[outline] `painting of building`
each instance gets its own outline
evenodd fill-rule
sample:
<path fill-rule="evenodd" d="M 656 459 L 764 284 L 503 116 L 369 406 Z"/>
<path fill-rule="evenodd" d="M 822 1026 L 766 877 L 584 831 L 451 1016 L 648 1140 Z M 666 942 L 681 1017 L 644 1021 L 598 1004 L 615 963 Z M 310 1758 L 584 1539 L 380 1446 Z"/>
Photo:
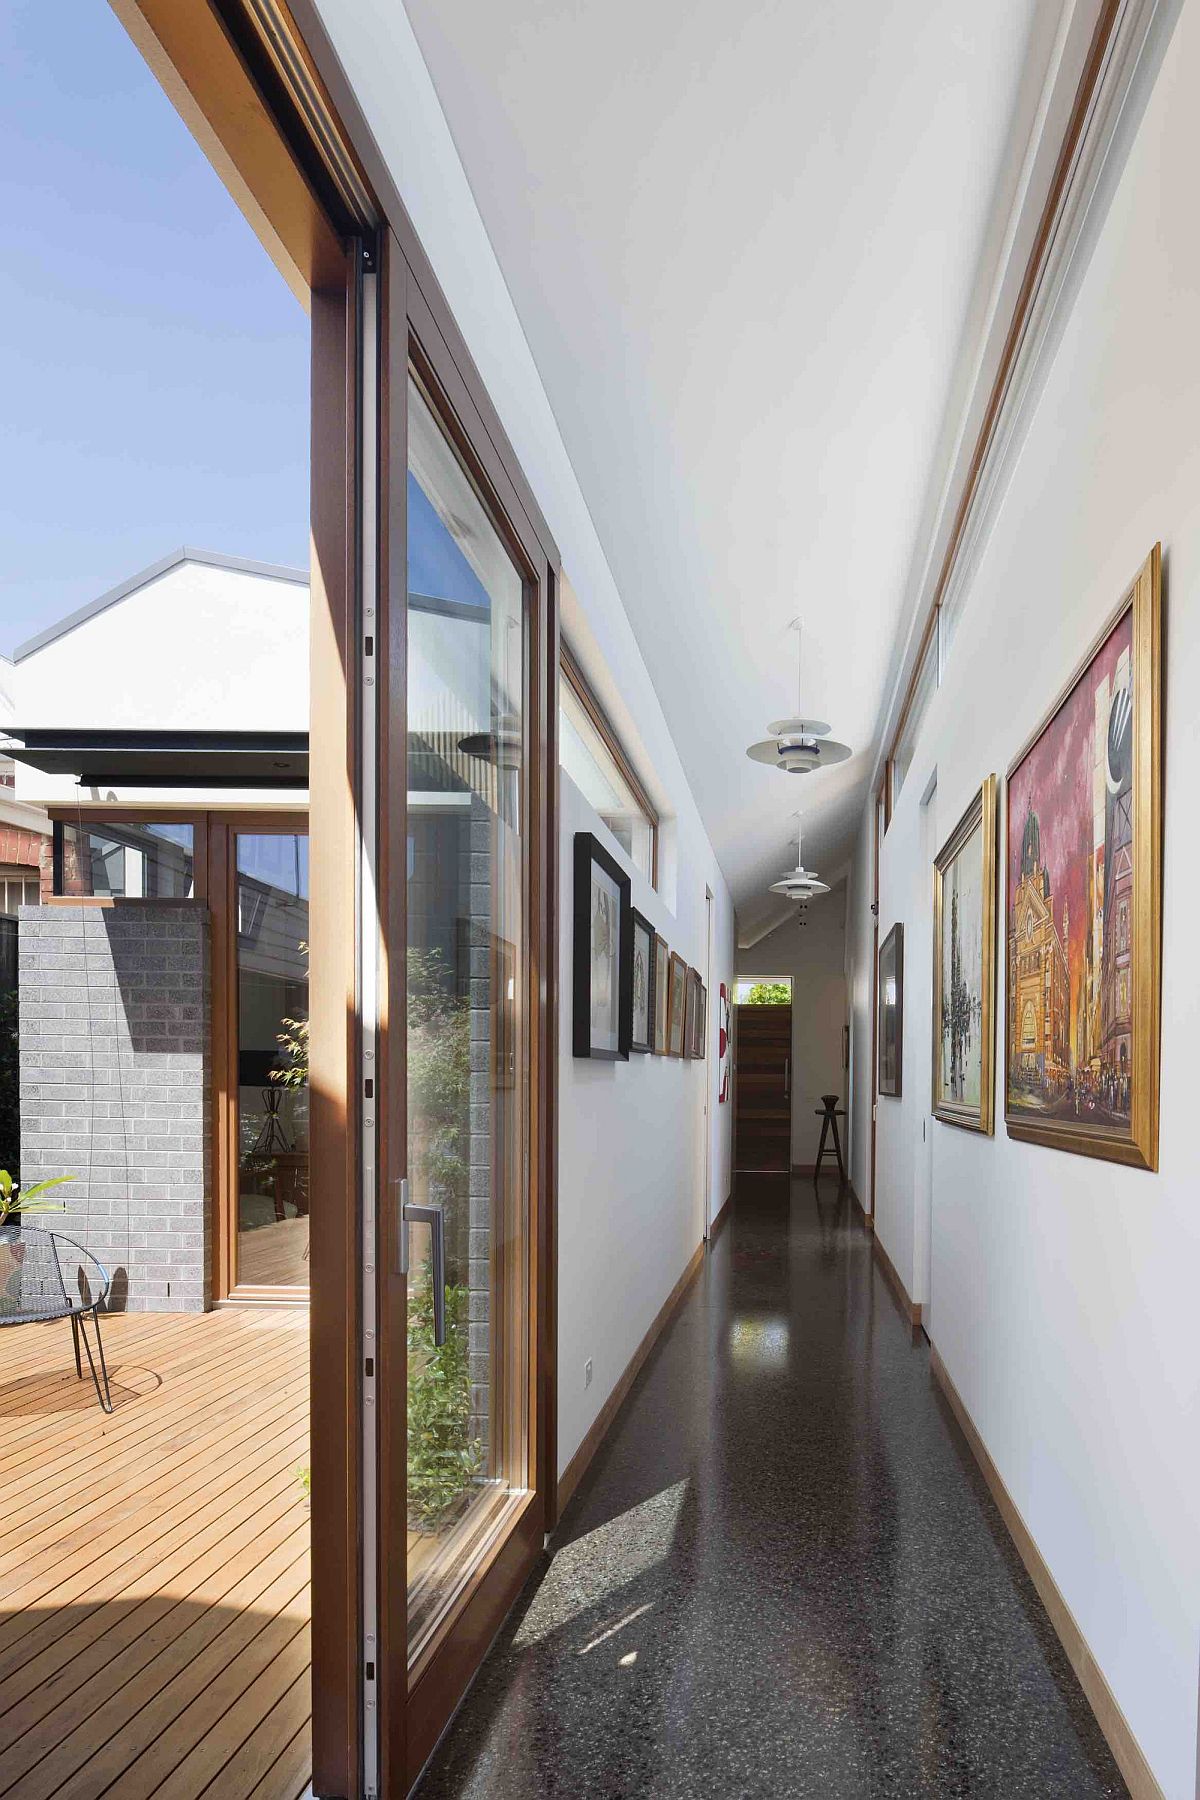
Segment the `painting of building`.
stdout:
<path fill-rule="evenodd" d="M 1115 1135 L 1128 1135 L 1132 1103 L 1133 671 L 1132 613 L 1124 613 L 1051 719 L 1009 775 L 1008 790 L 1007 1109 L 1010 1117 L 1041 1118 Z"/>
<path fill-rule="evenodd" d="M 941 1121 L 988 1134 L 993 1129 L 994 1049 L 996 841 L 996 780 L 988 775 L 934 862 L 935 930 L 933 1032 L 934 1051 L 932 1111 Z"/>

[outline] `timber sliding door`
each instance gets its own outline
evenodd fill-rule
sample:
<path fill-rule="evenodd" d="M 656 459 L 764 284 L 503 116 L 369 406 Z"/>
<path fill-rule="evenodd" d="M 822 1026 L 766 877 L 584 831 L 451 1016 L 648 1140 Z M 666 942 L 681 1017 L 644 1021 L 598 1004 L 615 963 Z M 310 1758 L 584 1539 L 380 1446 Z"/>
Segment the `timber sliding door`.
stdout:
<path fill-rule="evenodd" d="M 388 238 L 383 279 L 380 409 L 383 540 L 379 851 L 383 935 L 380 1019 L 381 1138 L 378 1261 L 378 1448 L 377 1593 L 367 1593 L 366 1616 L 379 1621 L 380 1792 L 402 1795 L 417 1776 L 502 1618 L 536 1562 L 551 1515 L 548 1429 L 552 876 L 551 802 L 556 761 L 554 551 L 525 508 L 465 352 L 456 356 L 396 238 Z"/>
<path fill-rule="evenodd" d="M 243 821 L 242 881 L 277 890 L 270 917 L 287 939 L 279 1031 L 246 975 L 244 1123 L 269 1044 L 303 1008 L 303 942 L 307 942 L 312 1601 L 312 1775 L 317 1796 L 406 1795 L 537 1558 L 554 1515 L 554 1223 L 556 999 L 557 553 L 311 0 L 112 0 L 310 314 L 312 333 L 312 518 L 308 881 L 297 837 L 286 881 L 277 844 Z M 254 1160 L 299 1140 L 299 1124 L 265 1097 L 252 1143 L 241 1257 L 304 1234 L 294 1184 L 263 1185 Z"/>

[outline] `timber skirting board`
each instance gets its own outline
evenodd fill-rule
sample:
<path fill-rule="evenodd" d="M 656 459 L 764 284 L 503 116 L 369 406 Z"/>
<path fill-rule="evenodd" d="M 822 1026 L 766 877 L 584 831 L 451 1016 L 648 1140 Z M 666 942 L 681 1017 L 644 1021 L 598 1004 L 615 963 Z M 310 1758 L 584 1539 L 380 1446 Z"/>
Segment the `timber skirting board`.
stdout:
<path fill-rule="evenodd" d="M 846 1184 L 851 1198 L 859 1213 L 861 1228 L 870 1233 L 874 1233 L 874 1221 L 873 1214 L 867 1212 L 851 1181 Z"/>
<path fill-rule="evenodd" d="M 858 1222 L 864 1231 L 874 1231 L 874 1213 L 869 1213 L 858 1197 L 858 1193 L 852 1180 L 846 1182 L 846 1191 L 858 1210 Z"/>
<path fill-rule="evenodd" d="M 670 1320 L 700 1268 L 706 1252 L 706 1243 L 700 1242 L 684 1271 L 638 1347 L 622 1375 L 612 1390 L 557 1484 L 557 1521 L 561 1517 L 614 1420 L 615 1416 L 661 1334 Z M 726 1214 L 727 1202 L 718 1218 Z"/>
<path fill-rule="evenodd" d="M 1082 1632 L 995 1465 L 936 1349 L 930 1346 L 930 1370 L 941 1389 L 977 1463 L 1010 1536 L 1038 1594 L 1134 1800 L 1166 1800 L 1162 1791 Z"/>
<path fill-rule="evenodd" d="M 732 1188 L 712 1222 L 709 1229 L 708 1240 L 710 1244 L 714 1241 L 719 1232 L 724 1226 L 728 1222 L 732 1197 Z"/>
<path fill-rule="evenodd" d="M 877 1234 L 872 1230 L 873 1252 L 906 1318 L 915 1326 L 920 1326 L 922 1311 L 920 1303 L 913 1302 L 908 1294 L 900 1277 Z"/>

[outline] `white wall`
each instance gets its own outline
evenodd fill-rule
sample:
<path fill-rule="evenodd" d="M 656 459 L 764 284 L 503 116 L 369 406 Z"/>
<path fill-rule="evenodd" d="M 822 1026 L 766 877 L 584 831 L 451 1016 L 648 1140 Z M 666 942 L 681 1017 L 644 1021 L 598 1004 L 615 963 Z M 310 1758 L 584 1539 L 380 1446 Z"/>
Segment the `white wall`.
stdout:
<path fill-rule="evenodd" d="M 590 831 L 628 868 L 619 846 L 573 782 L 564 773 L 561 784 L 560 1048 L 559 1069 L 559 1469 L 567 1465 L 705 1233 L 703 1142 L 705 1096 L 721 1118 L 714 1121 L 715 1151 L 709 1205 L 715 1214 L 729 1191 L 727 1106 L 716 1106 L 716 982 L 709 995 L 709 1053 L 705 1062 L 640 1054 L 615 1062 L 573 1057 L 571 1012 L 573 845 L 575 831 Z M 634 904 L 691 966 L 704 969 L 704 885 L 689 881 L 677 915 L 673 915 L 639 872 L 630 867 Z M 590 1358 L 595 1373 L 585 1389 L 584 1368 Z"/>
<path fill-rule="evenodd" d="M 283 579 L 202 562 L 184 561 L 15 661 L 12 674 L 14 721 L 24 727 L 279 730 L 308 730 L 308 586 L 305 580 Z M 15 796 L 35 804 L 71 802 L 77 794 L 70 777 L 48 775 L 17 762 Z M 121 789 L 85 790 L 81 798 L 168 801 L 200 806 L 207 796 L 195 791 Z M 304 804 L 303 790 L 260 797 L 248 791 L 208 797 L 241 803 Z"/>
<path fill-rule="evenodd" d="M 1194 971 L 1194 898 L 1200 873 L 1195 825 L 1200 753 L 1194 699 L 1200 680 L 1200 243 L 1195 226 L 1195 171 L 1200 153 L 1200 6 L 1184 8 L 1005 495 L 973 574 L 941 687 L 929 709 L 881 856 L 881 935 L 898 916 L 912 933 L 928 933 L 931 871 L 921 840 L 920 799 L 936 769 L 936 841 L 943 841 L 987 772 L 1003 773 L 1159 537 L 1165 547 L 1167 640 L 1160 1172 L 1150 1174 L 1010 1140 L 1003 1127 L 1003 978 L 1000 984 L 998 1130 L 990 1140 L 935 1123 L 932 1161 L 934 1342 L 1168 1800 L 1192 1800 L 1197 1791 L 1197 1674 L 1200 1651 L 1200 1409 L 1197 1376 L 1200 1365 L 1200 1165 L 1194 1117 L 1200 994 Z M 924 1068 L 897 1102 L 880 1102 L 878 1234 L 902 1274 L 913 1266 L 913 1159 L 930 1096 Z M 854 987 L 863 980 L 869 897 L 869 840 L 863 838 L 854 885 Z M 930 992 L 907 982 L 909 1016 L 930 1007 Z"/>
<path fill-rule="evenodd" d="M 845 941 L 845 967 L 851 1037 L 851 1065 L 848 1078 L 849 1167 L 851 1183 L 862 1207 L 869 1215 L 875 1202 L 871 1187 L 871 1131 L 873 1027 L 873 966 L 874 920 L 871 913 L 873 838 L 872 814 L 869 806 L 860 824 L 853 863 L 847 882 Z"/>
<path fill-rule="evenodd" d="M 847 1021 L 847 990 L 845 970 L 845 885 L 839 885 L 829 894 L 809 903 L 806 925 L 790 918 L 752 947 L 737 950 L 737 976 L 791 976 L 793 981 L 791 1086 L 792 1092 L 791 1162 L 794 1168 L 815 1165 L 822 1122 L 815 1116 L 824 1093 L 837 1092 L 845 1103 L 846 1081 L 843 1065 L 843 1028 Z M 847 1121 L 841 1118 L 837 1123 L 845 1155 Z M 832 1142 L 827 1144 L 827 1155 L 832 1157 Z M 837 1166 L 828 1160 L 825 1168 Z"/>
<path fill-rule="evenodd" d="M 710 1038 L 715 1042 L 718 981 L 733 979 L 734 910 L 605 556 L 407 17 L 393 0 L 316 0 L 317 8 L 511 443 L 560 550 L 571 588 L 564 591 L 563 629 L 662 816 L 662 898 L 642 906 L 648 917 L 664 920 L 664 936 L 699 970 L 706 965 L 705 888 L 714 893 L 716 954 L 710 987 Z M 677 1071 L 683 1078 L 663 1091 L 660 1110 L 643 1109 L 644 1083 L 668 1078 L 631 1065 L 608 1079 L 573 1068 L 565 1072 L 560 1098 L 559 1461 L 563 1469 L 687 1264 L 703 1230 L 703 1111 L 697 1112 L 698 1070 Z M 716 1057 L 704 1065 L 714 1089 L 709 1112 L 711 1211 L 717 1211 L 730 1189 L 732 1107 L 715 1104 Z M 655 1138 L 677 1147 L 667 1183 L 647 1179 L 642 1167 Z M 562 854 L 567 848 L 582 797 L 564 800 Z M 593 1384 L 582 1392 L 582 1362 L 591 1353 L 596 1367 Z M 603 1331 L 584 1324 L 597 1300 L 604 1306 Z M 570 917 L 570 880 L 563 888 L 563 929 Z M 569 1053 L 569 1016 L 562 1025 Z M 602 1288 L 597 1269 L 610 1271 Z"/>

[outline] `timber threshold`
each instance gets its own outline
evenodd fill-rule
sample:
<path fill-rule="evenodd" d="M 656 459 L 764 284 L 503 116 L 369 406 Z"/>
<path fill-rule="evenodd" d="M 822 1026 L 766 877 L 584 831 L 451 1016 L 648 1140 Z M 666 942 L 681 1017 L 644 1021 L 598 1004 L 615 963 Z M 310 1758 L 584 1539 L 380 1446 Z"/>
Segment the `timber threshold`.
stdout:
<path fill-rule="evenodd" d="M 136 1800 L 137 1795 L 297 1800 L 310 1778 L 309 1515 L 301 1473 L 308 1465 L 308 1313 L 230 1309 L 208 1314 L 114 1314 L 103 1321 L 115 1414 L 104 1416 L 89 1385 L 76 1379 L 69 1328 L 59 1323 L 10 1329 L 0 1340 L 0 1794 L 28 1800 Z"/>

